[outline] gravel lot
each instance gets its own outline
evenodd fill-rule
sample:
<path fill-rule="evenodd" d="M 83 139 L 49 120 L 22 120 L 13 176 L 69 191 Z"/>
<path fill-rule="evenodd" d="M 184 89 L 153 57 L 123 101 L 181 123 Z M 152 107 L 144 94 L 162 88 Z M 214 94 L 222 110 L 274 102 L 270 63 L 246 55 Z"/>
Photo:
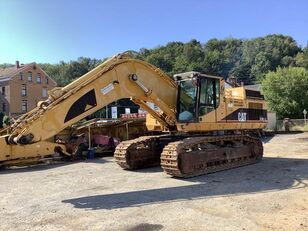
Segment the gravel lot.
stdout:
<path fill-rule="evenodd" d="M 263 161 L 258 164 L 184 180 L 176 179 L 166 176 L 160 168 L 152 168 L 135 172 L 125 171 L 118 167 L 111 156 L 90 161 L 47 165 L 27 168 L 0 171 L 0 230 L 117 230 L 124 231 L 142 230 L 146 231 L 165 230 L 308 230 L 308 133 L 288 135 L 277 135 L 271 139 L 265 140 L 265 156 Z"/>

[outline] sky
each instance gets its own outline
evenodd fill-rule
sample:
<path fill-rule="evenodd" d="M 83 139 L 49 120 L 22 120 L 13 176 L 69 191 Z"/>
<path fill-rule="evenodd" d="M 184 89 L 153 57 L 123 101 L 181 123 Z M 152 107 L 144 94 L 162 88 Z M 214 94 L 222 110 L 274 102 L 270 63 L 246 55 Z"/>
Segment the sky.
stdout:
<path fill-rule="evenodd" d="M 16 59 L 23 63 L 35 62 L 40 63 L 56 63 L 63 61 L 75 60 L 80 56 L 101 59 L 128 50 L 133 50 L 137 51 L 141 48 L 154 48 L 172 41 L 188 42 L 193 38 L 203 43 L 212 38 L 222 39 L 231 37 L 235 38 L 248 39 L 278 33 L 292 36 L 300 46 L 306 47 L 308 39 L 308 0 L 302 0 L 206 0 L 83 0 L 0 0 L 0 63 L 15 63 Z"/>

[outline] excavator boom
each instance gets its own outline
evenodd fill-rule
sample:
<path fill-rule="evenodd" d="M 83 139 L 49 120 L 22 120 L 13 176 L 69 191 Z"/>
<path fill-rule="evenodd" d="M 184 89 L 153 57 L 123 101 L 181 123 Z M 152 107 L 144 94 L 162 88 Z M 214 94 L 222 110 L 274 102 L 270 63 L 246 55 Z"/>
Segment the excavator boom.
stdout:
<path fill-rule="evenodd" d="M 9 144 L 29 144 L 45 140 L 55 135 L 65 128 L 73 124 L 98 110 L 112 102 L 124 98 L 130 98 L 142 107 L 145 107 L 145 102 L 151 102 L 158 106 L 164 113 L 159 113 L 154 110 L 150 112 L 157 120 L 167 128 L 171 130 L 175 128 L 176 118 L 176 100 L 177 90 L 176 83 L 157 68 L 143 61 L 133 59 L 125 54 L 121 54 L 114 57 L 100 65 L 93 70 L 78 79 L 65 87 L 51 91 L 49 99 L 39 104 L 41 105 L 16 121 L 11 128 L 11 133 L 8 138 Z"/>

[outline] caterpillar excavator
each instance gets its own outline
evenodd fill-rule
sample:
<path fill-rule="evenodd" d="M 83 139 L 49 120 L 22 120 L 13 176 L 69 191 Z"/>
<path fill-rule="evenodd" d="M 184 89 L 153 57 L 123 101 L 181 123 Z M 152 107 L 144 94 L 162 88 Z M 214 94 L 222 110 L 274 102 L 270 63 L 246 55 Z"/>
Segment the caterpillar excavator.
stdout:
<path fill-rule="evenodd" d="M 168 76 L 158 68 L 144 61 L 132 58 L 128 53 L 122 53 L 111 58 L 83 76 L 64 87 L 51 90 L 46 101 L 39 102 L 36 108 L 17 119 L 9 128 L 8 134 L 0 136 L 0 165 L 13 164 L 22 161 L 26 162 L 49 155 L 53 152 L 67 153 L 66 146 L 54 141 L 54 136 L 64 129 L 112 102 L 122 98 L 129 98 L 135 103 L 148 112 L 147 121 L 148 128 L 156 131 L 156 135 L 146 136 L 131 140 L 124 141 L 117 146 L 114 155 L 116 162 L 124 169 L 137 169 L 151 166 L 160 165 L 167 174 L 178 177 L 190 177 L 254 163 L 262 159 L 263 153 L 263 147 L 260 140 L 252 136 L 253 132 L 265 127 L 267 122 L 266 107 L 263 97 L 259 92 L 240 87 L 226 88 L 224 78 L 193 72 L 189 72 L 175 75 L 173 79 Z M 149 106 L 149 102 L 158 106 L 159 110 L 155 110 Z"/>

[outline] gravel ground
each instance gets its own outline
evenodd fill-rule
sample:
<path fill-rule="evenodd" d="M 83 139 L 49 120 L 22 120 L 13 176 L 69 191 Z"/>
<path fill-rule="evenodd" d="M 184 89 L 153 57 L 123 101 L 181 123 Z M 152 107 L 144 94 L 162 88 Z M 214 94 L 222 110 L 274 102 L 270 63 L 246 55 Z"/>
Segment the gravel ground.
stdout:
<path fill-rule="evenodd" d="M 308 230 L 308 133 L 288 135 L 279 135 L 264 141 L 265 155 L 262 163 L 184 180 L 176 179 L 166 176 L 160 168 L 152 168 L 135 172 L 125 171 L 116 165 L 112 157 L 105 157 L 91 161 L 48 165 L 0 171 L 0 230 L 118 230 L 123 231 L 188 230 Z"/>

